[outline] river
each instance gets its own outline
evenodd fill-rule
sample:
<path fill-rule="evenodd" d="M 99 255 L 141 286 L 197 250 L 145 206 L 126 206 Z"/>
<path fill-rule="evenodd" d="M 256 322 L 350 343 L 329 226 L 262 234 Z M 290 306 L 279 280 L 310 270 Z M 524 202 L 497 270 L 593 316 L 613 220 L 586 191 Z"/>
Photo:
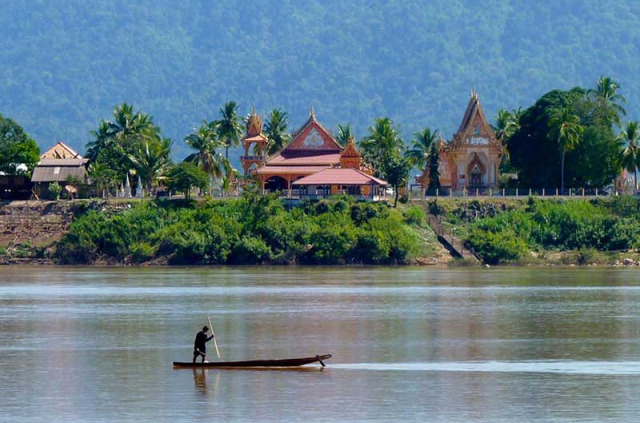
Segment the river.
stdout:
<path fill-rule="evenodd" d="M 3 267 L 0 276 L 0 422 L 127 422 L 266 421 L 342 422 L 371 421 L 490 422 L 637 422 L 640 408 L 640 271 L 631 269 L 578 269 L 298 268 L 103 268 Z M 207 315 L 212 318 L 223 359 L 285 358 L 333 354 L 324 370 L 291 371 L 173 370 L 171 362 L 190 360 L 195 333 L 207 322 Z M 215 359 L 215 349 L 209 344 L 209 360 Z"/>

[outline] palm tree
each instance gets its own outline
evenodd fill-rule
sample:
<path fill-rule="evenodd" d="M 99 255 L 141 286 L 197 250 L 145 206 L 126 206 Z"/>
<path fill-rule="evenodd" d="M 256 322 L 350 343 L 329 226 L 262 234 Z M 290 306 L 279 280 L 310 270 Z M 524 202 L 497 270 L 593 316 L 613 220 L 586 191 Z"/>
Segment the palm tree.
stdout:
<path fill-rule="evenodd" d="M 348 122 L 345 126 L 338 124 L 338 132 L 336 137 L 335 138 L 338 143 L 342 146 L 344 147 L 348 142 L 351 137 L 353 137 L 353 132 L 351 128 L 349 123 Z"/>
<path fill-rule="evenodd" d="M 91 135 L 93 136 L 94 140 L 89 142 L 87 146 L 86 158 L 90 160 L 91 162 L 95 162 L 99 154 L 102 149 L 106 148 L 111 138 L 109 134 L 109 122 L 103 120 L 99 125 L 98 129 L 94 131 L 91 131 Z"/>
<path fill-rule="evenodd" d="M 229 148 L 238 146 L 243 133 L 240 119 L 237 112 L 238 108 L 237 104 L 233 101 L 229 101 L 220 108 L 220 112 L 221 118 L 215 122 L 219 138 L 225 144 L 225 157 L 228 161 L 228 152 Z"/>
<path fill-rule="evenodd" d="M 186 157 L 184 161 L 194 163 L 212 178 L 220 178 L 231 171 L 231 167 L 227 158 L 216 150 L 226 146 L 216 136 L 216 132 L 212 129 L 212 125 L 204 121 L 203 124 L 193 133 L 188 135 L 184 140 L 187 145 L 197 151 Z"/>
<path fill-rule="evenodd" d="M 519 127 L 518 119 L 522 112 L 514 109 L 513 113 L 503 109 L 500 109 L 494 118 L 496 123 L 492 127 L 498 140 L 504 143 L 508 142 L 509 138 L 516 132 Z"/>
<path fill-rule="evenodd" d="M 550 135 L 557 140 L 562 154 L 561 163 L 561 191 L 564 192 L 564 172 L 565 156 L 568 151 L 572 151 L 577 145 L 583 132 L 583 127 L 580 125 L 578 116 L 574 114 L 570 107 L 566 107 L 561 109 L 557 109 L 551 116 L 549 121 Z"/>
<path fill-rule="evenodd" d="M 144 187 L 150 192 L 157 186 L 157 182 L 162 179 L 171 164 L 170 157 L 170 153 L 172 142 L 169 138 L 156 139 L 154 138 L 149 140 L 144 141 L 143 145 L 138 146 L 129 157 L 132 164 Z"/>
<path fill-rule="evenodd" d="M 160 129 L 154 125 L 152 116 L 134 111 L 133 106 L 127 103 L 122 103 L 113 110 L 113 121 L 103 120 L 96 131 L 91 131 L 95 139 L 88 144 L 87 157 L 93 161 L 99 161 L 107 165 L 114 170 L 124 179 L 124 175 L 129 172 L 131 165 L 129 158 L 146 140 L 159 139 Z"/>
<path fill-rule="evenodd" d="M 590 90 L 590 92 L 596 96 L 596 98 L 603 102 L 610 111 L 610 118 L 612 122 L 619 126 L 621 123 L 621 115 L 626 116 L 626 111 L 622 105 L 626 103 L 626 98 L 617 92 L 620 88 L 620 84 L 609 77 L 602 76 L 598 79 L 596 90 Z"/>
<path fill-rule="evenodd" d="M 414 139 L 412 139 L 410 149 L 406 151 L 404 155 L 409 161 L 412 166 L 416 166 L 422 171 L 426 171 L 426 165 L 428 163 L 431 145 L 436 143 L 439 137 L 438 130 L 432 132 L 428 127 L 421 130 L 421 131 L 414 133 Z"/>
<path fill-rule="evenodd" d="M 265 122 L 264 127 L 265 134 L 268 136 L 267 155 L 272 155 L 283 149 L 290 139 L 290 134 L 286 133 L 288 126 L 288 113 L 278 108 L 272 110 L 267 121 Z"/>
<path fill-rule="evenodd" d="M 403 153 L 405 146 L 403 141 L 394 127 L 391 119 L 386 117 L 376 119 L 374 125 L 369 128 L 369 135 L 360 141 L 359 145 L 361 149 L 364 160 L 374 167 L 378 175 L 384 175 L 391 159 Z"/>
<path fill-rule="evenodd" d="M 117 173 L 105 164 L 98 162 L 91 162 L 88 168 L 88 173 L 89 177 L 102 197 L 104 197 L 109 190 L 117 185 Z"/>
<path fill-rule="evenodd" d="M 640 132 L 639 123 L 636 121 L 627 122 L 626 128 L 619 134 L 619 140 L 629 144 L 621 151 L 621 164 L 623 168 L 630 172 L 633 172 L 634 178 L 634 195 L 638 194 L 637 185 L 637 171 L 640 166 Z"/>

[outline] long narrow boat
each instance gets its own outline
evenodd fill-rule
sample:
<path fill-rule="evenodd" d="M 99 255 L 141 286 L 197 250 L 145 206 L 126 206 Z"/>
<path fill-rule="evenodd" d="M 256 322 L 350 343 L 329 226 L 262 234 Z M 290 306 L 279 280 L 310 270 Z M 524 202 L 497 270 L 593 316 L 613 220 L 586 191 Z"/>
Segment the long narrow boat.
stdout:
<path fill-rule="evenodd" d="M 323 361 L 332 357 L 331 353 L 324 355 L 317 355 L 313 357 L 287 359 L 267 360 L 236 361 L 230 362 L 207 362 L 203 363 L 181 362 L 173 362 L 173 367 L 176 368 L 257 368 L 266 368 L 264 367 L 275 368 L 296 367 L 319 362 L 323 368 L 325 365 Z"/>

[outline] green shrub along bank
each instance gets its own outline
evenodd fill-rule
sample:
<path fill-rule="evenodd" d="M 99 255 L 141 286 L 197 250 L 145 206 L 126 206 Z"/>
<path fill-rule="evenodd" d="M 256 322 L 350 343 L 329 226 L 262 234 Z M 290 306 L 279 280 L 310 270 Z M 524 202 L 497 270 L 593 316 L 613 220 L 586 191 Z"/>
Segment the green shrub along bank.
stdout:
<path fill-rule="evenodd" d="M 511 263 L 525 261 L 531 256 L 530 252 L 559 251 L 578 251 L 577 262 L 584 265 L 595 252 L 606 252 L 636 249 L 640 247 L 640 217 L 638 200 L 631 197 L 616 197 L 607 199 L 555 201 L 530 198 L 528 202 L 520 206 L 496 208 L 478 204 L 471 204 L 471 209 L 480 209 L 469 214 L 469 204 L 462 213 L 460 209 L 451 212 L 456 216 L 463 214 L 480 217 L 469 219 L 465 239 L 467 245 L 472 249 L 488 264 Z"/>
<path fill-rule="evenodd" d="M 428 243 L 420 234 L 425 214 L 417 207 L 403 212 L 389 208 L 386 204 L 356 203 L 348 197 L 332 201 L 306 202 L 300 206 L 287 209 L 281 200 L 274 197 L 248 194 L 238 199 L 182 202 L 160 201 L 136 203 L 129 210 L 113 212 L 87 209 L 79 214 L 57 247 L 57 260 L 59 264 L 120 263 L 167 262 L 173 264 L 404 264 L 424 255 L 429 248 Z"/>

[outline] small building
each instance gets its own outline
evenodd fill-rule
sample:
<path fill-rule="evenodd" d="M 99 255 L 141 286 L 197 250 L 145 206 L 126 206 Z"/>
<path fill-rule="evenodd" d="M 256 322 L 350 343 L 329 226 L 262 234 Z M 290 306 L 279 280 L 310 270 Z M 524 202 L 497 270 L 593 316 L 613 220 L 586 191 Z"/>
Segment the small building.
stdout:
<path fill-rule="evenodd" d="M 89 160 L 84 158 L 63 143 L 59 142 L 46 152 L 41 155 L 41 159 L 32 174 L 31 181 L 34 185 L 34 190 L 36 194 L 44 197 L 48 196 L 48 188 L 51 183 L 56 182 L 63 186 L 67 186 L 67 181 L 71 178 L 81 181 L 82 183 L 86 183 L 88 178 L 87 167 Z"/>
<path fill-rule="evenodd" d="M 458 131 L 457 131 L 450 143 L 446 143 L 442 140 L 438 141 L 439 157 L 439 178 L 440 186 L 446 189 L 475 189 L 498 188 L 500 175 L 499 166 L 505 151 L 501 141 L 497 139 L 493 130 L 487 119 L 482 107 L 477 93 L 474 89 Z M 416 179 L 425 189 L 429 183 L 428 175 L 423 174 Z"/>

